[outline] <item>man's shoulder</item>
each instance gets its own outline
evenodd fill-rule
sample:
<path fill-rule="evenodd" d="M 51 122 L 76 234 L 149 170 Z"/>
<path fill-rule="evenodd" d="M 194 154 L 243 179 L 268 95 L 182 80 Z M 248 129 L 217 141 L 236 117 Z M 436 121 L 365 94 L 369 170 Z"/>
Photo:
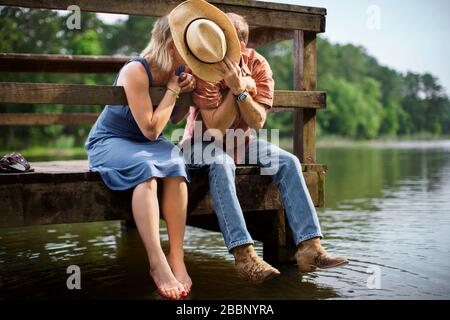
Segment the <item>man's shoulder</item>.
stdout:
<path fill-rule="evenodd" d="M 266 58 L 255 50 L 256 49 L 250 48 L 246 48 L 245 54 L 247 55 L 248 60 L 249 64 L 251 64 L 253 68 L 263 68 L 271 70 L 270 66 Z"/>
<path fill-rule="evenodd" d="M 250 50 L 254 57 L 253 59 L 258 61 L 262 61 L 267 62 L 266 58 L 255 50 L 256 49 L 251 48 Z"/>

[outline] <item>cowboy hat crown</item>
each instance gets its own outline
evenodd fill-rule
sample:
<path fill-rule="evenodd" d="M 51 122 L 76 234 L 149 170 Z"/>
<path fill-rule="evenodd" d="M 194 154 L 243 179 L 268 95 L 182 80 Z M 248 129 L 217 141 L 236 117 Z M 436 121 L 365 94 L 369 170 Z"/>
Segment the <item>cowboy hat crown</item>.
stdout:
<path fill-rule="evenodd" d="M 222 80 L 222 68 L 219 63 L 226 57 L 237 63 L 240 61 L 240 43 L 235 29 L 233 24 L 226 14 L 214 6 L 203 0 L 189 0 L 183 2 L 173 9 L 169 15 L 169 25 L 174 43 L 180 55 L 196 76 L 206 81 L 215 82 Z"/>
<path fill-rule="evenodd" d="M 218 25 L 207 19 L 199 19 L 192 22 L 188 27 L 186 31 L 186 43 L 193 56 L 204 63 L 216 63 L 222 61 L 225 56 L 227 47 L 225 35 Z"/>

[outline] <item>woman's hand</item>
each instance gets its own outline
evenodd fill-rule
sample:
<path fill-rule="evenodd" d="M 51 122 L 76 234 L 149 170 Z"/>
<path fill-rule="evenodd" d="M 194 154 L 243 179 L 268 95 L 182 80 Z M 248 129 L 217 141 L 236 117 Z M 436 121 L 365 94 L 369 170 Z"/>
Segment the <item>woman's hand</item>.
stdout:
<path fill-rule="evenodd" d="M 178 79 L 180 88 L 181 88 L 181 93 L 190 92 L 194 91 L 196 87 L 196 81 L 195 77 L 191 74 L 184 72 L 180 73 L 180 74 Z"/>
<path fill-rule="evenodd" d="M 179 84 L 178 79 L 179 77 L 175 75 L 173 75 L 169 80 L 166 86 L 168 90 L 172 92 L 178 96 L 181 90 L 181 88 Z"/>

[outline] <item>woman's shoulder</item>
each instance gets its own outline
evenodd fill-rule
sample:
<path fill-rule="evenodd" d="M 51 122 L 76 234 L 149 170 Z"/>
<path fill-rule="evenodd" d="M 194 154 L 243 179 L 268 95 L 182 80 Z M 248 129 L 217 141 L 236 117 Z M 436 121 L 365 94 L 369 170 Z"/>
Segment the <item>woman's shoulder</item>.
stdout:
<path fill-rule="evenodd" d="M 138 60 L 133 60 L 129 62 L 123 67 L 122 71 L 127 73 L 128 74 L 133 73 L 146 76 L 147 71 L 144 65 Z"/>
<path fill-rule="evenodd" d="M 126 80 L 127 82 L 134 83 L 147 83 L 148 86 L 149 80 L 148 73 L 146 69 L 142 63 L 136 60 L 128 62 L 123 68 L 122 68 L 120 76 L 121 80 Z"/>

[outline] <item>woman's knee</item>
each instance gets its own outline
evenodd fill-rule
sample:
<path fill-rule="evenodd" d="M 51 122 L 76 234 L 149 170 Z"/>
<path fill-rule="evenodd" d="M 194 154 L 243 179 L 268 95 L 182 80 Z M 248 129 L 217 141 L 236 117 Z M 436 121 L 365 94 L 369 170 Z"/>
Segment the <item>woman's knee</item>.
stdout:
<path fill-rule="evenodd" d="M 136 188 L 138 188 L 143 189 L 141 188 L 149 189 L 153 191 L 157 191 L 157 180 L 155 177 L 151 177 L 153 178 L 148 179 L 141 183 L 136 186 Z"/>
<path fill-rule="evenodd" d="M 161 179 L 163 183 L 163 185 L 168 185 L 172 184 L 181 185 L 186 185 L 186 181 L 184 177 L 182 176 L 169 176 Z"/>

